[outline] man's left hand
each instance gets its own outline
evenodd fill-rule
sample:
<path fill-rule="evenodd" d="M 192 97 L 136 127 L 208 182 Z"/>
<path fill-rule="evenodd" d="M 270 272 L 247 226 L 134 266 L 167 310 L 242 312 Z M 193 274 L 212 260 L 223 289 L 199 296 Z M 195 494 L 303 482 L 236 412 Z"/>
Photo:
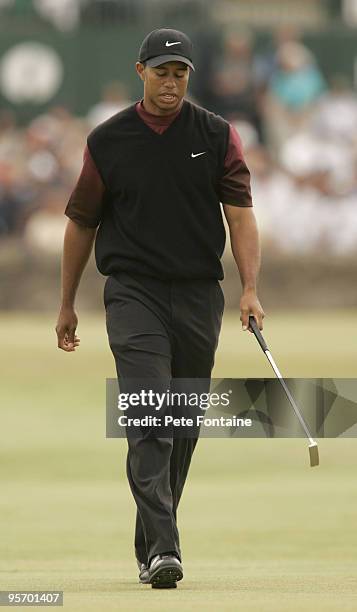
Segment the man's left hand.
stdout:
<path fill-rule="evenodd" d="M 241 311 L 240 319 L 242 323 L 242 327 L 243 331 L 249 330 L 252 334 L 252 331 L 249 326 L 249 315 L 253 315 L 255 318 L 258 326 L 261 331 L 263 328 L 263 321 L 265 314 L 254 289 L 244 291 L 240 300 L 240 313 Z"/>

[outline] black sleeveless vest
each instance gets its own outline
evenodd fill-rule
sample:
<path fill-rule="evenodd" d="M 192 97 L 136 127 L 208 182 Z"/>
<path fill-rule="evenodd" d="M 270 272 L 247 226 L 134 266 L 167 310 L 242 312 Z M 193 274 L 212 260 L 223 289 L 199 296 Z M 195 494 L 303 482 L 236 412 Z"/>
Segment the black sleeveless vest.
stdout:
<path fill-rule="evenodd" d="M 223 279 L 223 269 L 220 261 L 225 245 L 225 233 L 219 199 L 219 183 L 222 176 L 229 135 L 229 124 L 222 118 L 184 99 L 181 111 L 163 134 L 157 134 L 145 124 L 136 111 L 135 104 L 118 113 L 92 131 L 88 138 L 88 147 L 106 188 L 102 219 L 97 232 L 95 250 L 97 267 L 102 274 L 107 275 L 122 271 L 142 274 L 162 279 L 199 279 L 210 278 Z"/>

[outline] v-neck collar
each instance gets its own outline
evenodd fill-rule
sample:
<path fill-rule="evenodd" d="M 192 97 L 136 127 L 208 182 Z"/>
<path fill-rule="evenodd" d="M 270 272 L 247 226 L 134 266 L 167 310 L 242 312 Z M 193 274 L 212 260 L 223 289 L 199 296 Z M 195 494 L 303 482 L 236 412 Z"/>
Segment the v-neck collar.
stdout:
<path fill-rule="evenodd" d="M 137 103 L 135 103 L 134 107 L 136 118 L 153 137 L 160 138 L 165 138 L 169 132 L 169 134 L 175 130 L 177 125 L 178 125 L 183 114 L 186 109 L 187 105 L 187 101 L 184 99 L 179 113 L 176 116 L 165 130 L 163 133 L 159 133 L 152 129 L 143 119 L 138 112 L 136 107 Z"/>

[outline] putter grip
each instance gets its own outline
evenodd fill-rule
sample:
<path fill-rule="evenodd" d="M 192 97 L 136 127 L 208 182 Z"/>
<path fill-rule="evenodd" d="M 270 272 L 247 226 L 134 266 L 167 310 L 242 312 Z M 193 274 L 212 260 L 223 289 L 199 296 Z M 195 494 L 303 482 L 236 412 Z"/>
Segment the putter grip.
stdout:
<path fill-rule="evenodd" d="M 249 326 L 252 330 L 263 351 L 265 352 L 265 351 L 269 349 L 259 329 L 256 321 L 254 316 L 250 314 L 249 319 Z"/>

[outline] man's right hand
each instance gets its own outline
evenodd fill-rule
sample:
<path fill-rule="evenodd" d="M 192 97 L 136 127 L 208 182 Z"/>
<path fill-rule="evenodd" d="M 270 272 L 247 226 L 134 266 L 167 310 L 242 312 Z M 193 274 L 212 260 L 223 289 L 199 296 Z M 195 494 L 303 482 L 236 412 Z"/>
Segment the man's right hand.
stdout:
<path fill-rule="evenodd" d="M 73 308 L 69 307 L 70 308 L 61 307 L 56 327 L 55 329 L 57 334 L 58 342 L 58 348 L 59 348 L 67 352 L 75 351 L 75 348 L 80 344 L 80 338 L 75 333 L 78 322 L 77 316 Z"/>

